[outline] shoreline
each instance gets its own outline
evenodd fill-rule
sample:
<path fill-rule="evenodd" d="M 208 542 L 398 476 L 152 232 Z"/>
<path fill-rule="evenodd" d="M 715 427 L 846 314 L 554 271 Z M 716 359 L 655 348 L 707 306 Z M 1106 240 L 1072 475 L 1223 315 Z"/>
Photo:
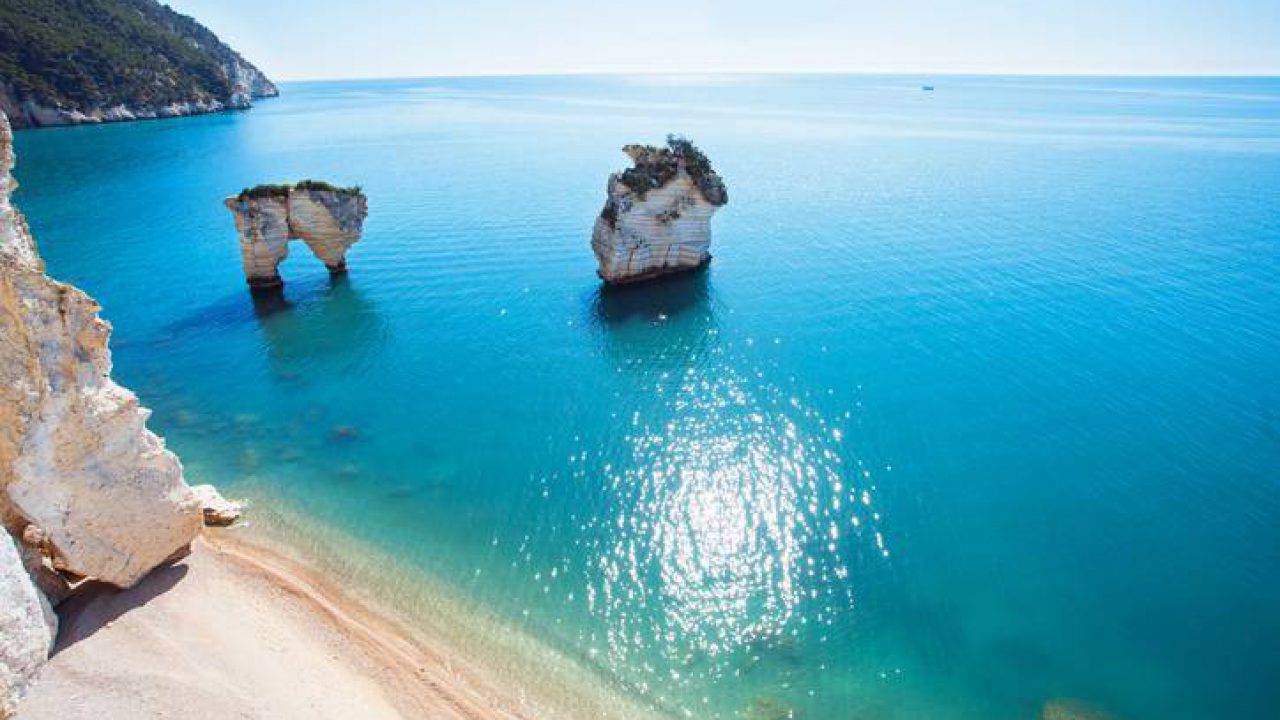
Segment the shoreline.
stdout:
<path fill-rule="evenodd" d="M 417 626 L 390 608 L 357 596 L 341 575 L 323 567 L 322 557 L 290 557 L 301 550 L 295 543 L 278 550 L 247 531 L 210 528 L 193 545 L 191 555 L 156 570 L 130 591 L 101 587 L 60 607 L 63 625 L 54 653 L 18 710 L 18 718 L 29 720 L 56 716 L 64 720 L 109 720 L 141 716 L 233 716 L 308 717 L 430 718 L 661 717 L 609 689 L 590 683 L 590 669 L 570 667 L 542 658 L 527 667 L 546 677 L 529 676 L 529 683 L 513 683 L 505 669 Z M 194 686 L 217 692 L 213 697 L 190 691 Z M 525 651 L 503 659 L 514 661 L 528 659 Z"/>
<path fill-rule="evenodd" d="M 18 709 L 18 719 L 44 718 L 215 717 L 360 717 L 530 718 L 501 696 L 501 692 L 420 644 L 307 569 L 266 550 L 218 532 L 196 540 L 190 556 L 156 570 L 131 590 L 96 589 L 60 608 L 63 625 L 54 653 Z"/>
<path fill-rule="evenodd" d="M 337 589 L 352 603 L 383 619 L 413 641 L 438 650 L 453 662 L 469 666 L 473 672 L 500 687 L 511 688 L 534 717 L 642 720 L 682 716 L 682 709 L 627 684 L 590 658 L 574 653 L 538 635 L 414 561 L 408 554 L 392 552 L 385 543 L 351 533 L 298 500 L 257 482 L 225 486 L 232 496 L 246 500 L 249 508 L 243 520 L 227 531 L 237 543 L 259 550 Z"/>
<path fill-rule="evenodd" d="M 157 107 L 131 107 L 123 104 L 106 108 L 93 108 L 88 111 L 78 110 L 65 110 L 53 107 L 33 104 L 29 101 L 14 104 L 10 109 L 16 111 L 8 116 L 18 120 L 13 127 L 13 131 L 36 130 L 149 121 L 248 111 L 253 109 L 257 101 L 275 98 L 277 95 L 254 96 L 248 104 L 230 104 L 215 100 L 210 103 L 199 101 L 190 101 Z M 0 111 L 4 111 L 4 100 L 0 97 Z"/>
<path fill-rule="evenodd" d="M 516 698 L 505 697 L 505 690 L 497 688 L 464 658 L 451 657 L 446 648 L 433 648 L 414 637 L 412 632 L 393 619 L 355 598 L 322 572 L 248 540 L 236 538 L 224 530 L 201 540 L 222 558 L 272 584 L 276 589 L 290 594 L 301 605 L 356 645 L 370 665 L 377 683 L 386 691 L 397 710 L 408 717 L 417 717 L 429 712 L 434 718 L 442 713 L 463 718 L 509 717 L 514 718 L 532 717 Z"/>

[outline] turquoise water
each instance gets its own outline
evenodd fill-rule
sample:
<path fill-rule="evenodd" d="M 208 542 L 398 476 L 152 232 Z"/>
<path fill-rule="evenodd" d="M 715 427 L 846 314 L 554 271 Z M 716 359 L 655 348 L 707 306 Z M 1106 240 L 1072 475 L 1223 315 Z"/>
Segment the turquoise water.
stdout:
<path fill-rule="evenodd" d="M 272 498 L 391 554 L 666 711 L 698 717 L 909 718 L 1034 718 L 1046 698 L 1072 697 L 1123 718 L 1272 718 L 1280 704 L 1280 79 L 745 77 L 490 78 L 291 84 L 249 113 L 19 133 L 19 196 L 52 273 L 93 293 L 113 323 L 117 378 L 137 391 L 193 478 Z M 657 141 L 673 130 L 697 140 L 727 180 L 731 201 L 713 220 L 715 261 L 705 273 L 610 293 L 595 279 L 588 235 L 624 142 Z M 220 199 L 248 184 L 306 176 L 362 185 L 370 197 L 366 236 L 349 254 L 350 276 L 334 283 L 301 245 L 285 265 L 286 305 L 255 305 L 242 284 L 233 224 Z"/>

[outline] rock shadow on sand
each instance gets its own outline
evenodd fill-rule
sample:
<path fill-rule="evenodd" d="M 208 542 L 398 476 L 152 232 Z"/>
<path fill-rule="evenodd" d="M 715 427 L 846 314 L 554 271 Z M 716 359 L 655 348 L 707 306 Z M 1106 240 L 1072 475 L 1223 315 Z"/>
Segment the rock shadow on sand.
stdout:
<path fill-rule="evenodd" d="M 106 583 L 93 582 L 58 607 L 60 625 L 57 640 L 52 655 L 56 655 L 113 623 L 128 612 L 144 606 L 157 597 L 170 590 L 187 575 L 189 568 L 184 564 L 167 564 L 156 568 L 132 588 L 122 589 Z"/>

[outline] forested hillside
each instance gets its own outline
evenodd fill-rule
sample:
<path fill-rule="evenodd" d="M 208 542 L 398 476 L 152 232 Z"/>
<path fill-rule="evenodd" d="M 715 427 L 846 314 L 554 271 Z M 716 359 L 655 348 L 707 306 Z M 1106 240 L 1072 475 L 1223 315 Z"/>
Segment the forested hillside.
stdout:
<path fill-rule="evenodd" d="M 276 88 L 262 73 L 195 20 L 152 0 L 0 0 L 0 105 L 17 127 L 178 115 L 247 106 L 252 98 L 277 95 Z"/>

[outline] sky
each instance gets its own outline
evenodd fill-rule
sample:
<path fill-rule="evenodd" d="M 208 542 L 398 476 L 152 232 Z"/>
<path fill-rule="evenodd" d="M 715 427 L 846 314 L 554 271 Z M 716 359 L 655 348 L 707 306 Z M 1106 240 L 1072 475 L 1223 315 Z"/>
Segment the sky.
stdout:
<path fill-rule="evenodd" d="M 1280 0 L 968 0 L 943 3 L 935 0 L 657 0 L 622 2 L 575 0 L 341 0 L 167 0 L 174 9 L 195 17 L 275 80 L 470 75 L 614 72 L 642 73 L 787 72 L 1111 74 L 1280 74 Z"/>

